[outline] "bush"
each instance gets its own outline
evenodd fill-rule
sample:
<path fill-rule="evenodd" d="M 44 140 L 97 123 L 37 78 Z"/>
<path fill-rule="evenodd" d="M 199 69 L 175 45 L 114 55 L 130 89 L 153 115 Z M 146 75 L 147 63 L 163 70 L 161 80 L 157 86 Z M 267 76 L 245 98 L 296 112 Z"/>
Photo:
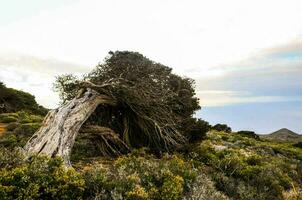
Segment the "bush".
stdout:
<path fill-rule="evenodd" d="M 0 122 L 5 123 L 9 123 L 18 121 L 18 119 L 12 116 L 4 116 L 6 115 L 0 117 Z"/>
<path fill-rule="evenodd" d="M 182 128 L 183 126 L 183 131 L 186 135 L 189 140 L 189 142 L 196 142 L 201 140 L 205 138 L 206 134 L 210 129 L 211 125 L 210 127 L 209 123 L 201 119 L 190 118 L 183 123 Z"/>
<path fill-rule="evenodd" d="M 1 162 L 3 167 L 0 170 L 0 196 L 4 199 L 75 199 L 81 199 L 84 191 L 84 180 L 82 179 L 80 174 L 73 169 L 65 169 L 62 159 L 56 158 L 51 159 L 44 157 L 33 157 L 30 161 L 18 160 L 12 163 L 9 163 L 12 155 L 4 156 L 10 159 Z M 19 153 L 15 156 L 19 158 Z"/>
<path fill-rule="evenodd" d="M 203 166 L 205 165 L 217 188 L 219 190 L 226 194 L 231 198 L 236 199 L 282 199 L 283 193 L 292 188 L 292 184 L 301 184 L 302 170 L 298 168 L 302 165 L 302 151 L 289 144 L 281 144 L 257 140 L 253 137 L 247 137 L 241 134 L 228 134 L 223 132 L 211 131 L 205 140 L 200 143 L 191 146 L 191 152 L 187 150 L 190 159 L 194 161 L 195 166 Z M 221 150 L 215 149 L 216 145 L 226 147 Z"/>
<path fill-rule="evenodd" d="M 200 173 L 196 179 L 196 180 L 190 187 L 190 194 L 184 199 L 191 200 L 228 200 L 229 198 L 222 193 L 218 191 L 215 187 L 213 182 L 211 181 L 209 177 L 202 173 Z"/>
<path fill-rule="evenodd" d="M 115 160 L 113 164 L 105 168 L 98 166 L 84 168 L 84 178 L 86 182 L 85 198 L 92 199 L 98 197 L 102 199 L 109 199 L 115 196 L 121 199 L 179 199 L 190 192 L 190 185 L 194 183 L 196 179 L 197 173 L 193 168 L 191 164 L 176 156 L 165 155 L 162 159 L 157 159 L 151 155 L 148 155 L 142 152 L 135 152 L 127 156 L 122 156 Z"/>
<path fill-rule="evenodd" d="M 184 183 L 184 179 L 178 175 L 174 176 L 170 171 L 167 171 L 164 175 L 164 179 L 163 184 L 161 190 L 161 198 L 164 200 L 174 200 L 181 199 L 182 195 L 183 197 Z"/>
<path fill-rule="evenodd" d="M 223 131 L 227 133 L 231 133 L 232 131 L 232 129 L 228 126 L 225 124 L 217 124 L 213 126 L 212 129 L 218 131 Z"/>
<path fill-rule="evenodd" d="M 16 129 L 16 128 L 20 126 L 20 123 L 16 122 L 11 122 L 13 123 L 9 123 L 6 127 L 7 132 L 8 131 L 12 131 Z"/>
<path fill-rule="evenodd" d="M 248 137 L 256 139 L 260 139 L 260 138 L 255 132 L 251 131 L 238 131 L 237 134 L 247 137 Z"/>
<path fill-rule="evenodd" d="M 31 136 L 39 129 L 40 125 L 39 123 L 26 123 L 28 124 L 23 124 L 15 129 L 14 130 L 14 134 L 19 135 L 27 136 Z"/>
<path fill-rule="evenodd" d="M 295 147 L 297 147 L 302 149 L 302 142 L 298 142 L 292 145 Z"/>
<path fill-rule="evenodd" d="M 17 113 L 9 113 L 1 114 L 0 117 L 1 118 L 7 117 L 14 118 L 16 122 L 12 122 L 7 125 L 6 128 L 6 132 L 0 139 L 0 146 L 8 148 L 13 149 L 16 147 L 21 147 L 25 145 L 28 140 L 39 128 L 41 126 L 42 116 L 32 115 L 26 112 L 19 112 Z"/>

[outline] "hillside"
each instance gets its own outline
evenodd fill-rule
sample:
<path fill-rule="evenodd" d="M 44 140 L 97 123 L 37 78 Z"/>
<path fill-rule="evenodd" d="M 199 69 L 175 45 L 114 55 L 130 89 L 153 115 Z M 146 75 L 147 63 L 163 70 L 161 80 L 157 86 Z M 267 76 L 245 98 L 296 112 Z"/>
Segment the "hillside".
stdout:
<path fill-rule="evenodd" d="M 296 200 L 302 197 L 301 187 L 302 183 L 302 149 L 294 146 L 290 143 L 265 140 L 238 133 L 229 133 L 213 130 L 207 133 L 206 137 L 201 140 L 186 145 L 176 151 L 155 156 L 148 148 L 134 150 L 128 154 L 111 157 L 99 155 L 100 144 L 96 138 L 92 137 L 90 141 L 87 135 L 79 136 L 73 149 L 73 163 L 74 169 L 64 171 L 63 162 L 58 158 L 51 158 L 35 157 L 30 160 L 24 160 L 19 151 L 14 149 L 18 147 L 22 147 L 29 138 L 40 126 L 42 117 L 21 112 L 18 113 L 4 114 L 0 115 L 0 122 L 6 121 L 5 125 L 7 130 L 5 135 L 0 138 L 0 195 L 6 195 L 6 199 L 15 199 L 29 196 L 33 199 L 52 197 L 52 199 L 96 199 L 120 199 L 145 200 L 156 199 L 173 200 L 183 199 L 208 200 L 225 199 L 260 200 L 264 199 L 275 200 Z M 25 182 L 19 177 L 27 177 Z M 7 118 L 13 119 L 8 123 Z"/>
<path fill-rule="evenodd" d="M 36 101 L 34 96 L 26 92 L 25 92 L 11 88 L 7 88 L 1 81 L 0 83 L 0 113 L 5 113 L 23 111 L 31 112 L 31 113 L 43 115 L 47 113 L 47 109 L 42 106 L 38 105 Z"/>
<path fill-rule="evenodd" d="M 288 129 L 284 128 L 283 128 L 279 130 L 267 135 L 263 135 L 262 137 L 268 139 L 277 141 L 286 142 L 297 142 L 302 141 L 302 135 L 300 135 Z"/>

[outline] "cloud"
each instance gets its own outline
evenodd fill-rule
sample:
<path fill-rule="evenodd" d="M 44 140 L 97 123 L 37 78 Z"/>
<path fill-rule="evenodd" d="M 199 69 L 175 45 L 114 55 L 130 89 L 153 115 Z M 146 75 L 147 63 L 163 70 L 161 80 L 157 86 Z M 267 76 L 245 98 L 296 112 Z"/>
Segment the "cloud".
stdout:
<path fill-rule="evenodd" d="M 45 59 L 21 53 L 8 52 L 2 53 L 4 52 L 0 53 L 0 68 L 13 68 L 17 70 L 21 70 L 32 71 L 38 73 L 49 75 L 53 76 L 55 74 L 60 73 L 69 73 L 73 72 L 78 73 L 85 73 L 87 72 L 89 68 L 84 66 L 72 63 L 49 58 Z"/>
<path fill-rule="evenodd" d="M 197 91 L 197 96 L 200 100 L 201 107 L 202 106 L 211 107 L 224 106 L 240 104 L 260 103 L 275 102 L 285 102 L 302 101 L 302 96 L 259 96 L 248 93 L 250 92 L 240 91 L 223 91 L 211 90 L 209 91 Z"/>
<path fill-rule="evenodd" d="M 54 59 L 44 59 L 24 54 L 14 53 L 0 53 L 0 80 L 2 81 L 9 87 L 17 88 L 30 93 L 36 96 L 38 103 L 50 108 L 56 107 L 58 102 L 58 96 L 52 90 L 52 84 L 55 80 L 55 76 L 65 73 L 83 74 L 89 72 L 90 68 L 75 64 Z"/>
<path fill-rule="evenodd" d="M 239 104 L 245 103 L 290 101 L 301 101 L 302 93 L 302 83 L 301 79 L 302 73 L 302 36 L 301 36 L 287 43 L 266 49 L 264 49 L 249 57 L 236 62 L 228 63 L 212 68 L 212 72 L 220 72 L 213 76 L 206 77 L 202 76 L 196 79 L 197 90 L 199 91 L 198 95 L 201 100 L 201 104 L 207 106 L 217 106 Z"/>

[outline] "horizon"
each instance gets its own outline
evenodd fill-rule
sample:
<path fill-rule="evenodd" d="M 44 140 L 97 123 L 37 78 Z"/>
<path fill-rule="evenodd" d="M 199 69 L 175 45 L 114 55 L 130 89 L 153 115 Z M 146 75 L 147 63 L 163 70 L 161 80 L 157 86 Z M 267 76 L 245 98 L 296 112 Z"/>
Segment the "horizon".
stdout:
<path fill-rule="evenodd" d="M 122 50 L 137 51 L 152 60 L 171 67 L 176 74 L 189 77 L 196 81 L 196 92 L 202 108 L 195 115 L 213 124 L 226 123 L 235 131 L 250 130 L 262 134 L 271 133 L 284 127 L 302 135 L 302 21 L 302 2 L 294 0 L 286 1 L 230 1 L 226 2 L 212 1 L 192 1 L 186 3 L 182 1 L 128 1 L 64 0 L 40 1 L 30 0 L 25 2 L 13 0 L 0 3 L 0 80 L 10 87 L 23 90 L 34 95 L 38 103 L 49 108 L 55 108 L 59 101 L 58 95 L 52 91 L 52 84 L 56 75 L 67 73 L 73 73 L 79 76 L 92 70 L 97 63 L 103 60 L 109 51 Z"/>

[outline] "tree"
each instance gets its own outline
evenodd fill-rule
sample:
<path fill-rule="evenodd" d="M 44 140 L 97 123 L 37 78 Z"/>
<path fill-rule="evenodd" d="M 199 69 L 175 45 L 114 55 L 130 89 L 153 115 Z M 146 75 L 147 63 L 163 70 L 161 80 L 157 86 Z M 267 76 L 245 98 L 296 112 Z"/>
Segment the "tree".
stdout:
<path fill-rule="evenodd" d="M 229 133 L 233 132 L 232 131 L 232 130 L 228 125 L 224 124 L 217 124 L 212 127 L 213 130 L 222 131 Z"/>
<path fill-rule="evenodd" d="M 63 102 L 62 106 L 57 109 L 51 111 L 46 118 L 44 124 L 40 130 L 34 134 L 25 147 L 29 156 L 33 153 L 43 153 L 52 156 L 61 155 L 64 159 L 66 164 L 70 165 L 69 158 L 74 141 L 79 131 L 83 132 L 96 133 L 111 153 L 119 153 L 121 149 L 130 149 L 133 147 L 139 147 L 146 146 L 156 151 L 168 151 L 177 147 L 186 141 L 181 125 L 185 121 L 191 118 L 195 110 L 199 109 L 198 99 L 195 97 L 194 82 L 192 79 L 181 77 L 172 73 L 172 69 L 164 65 L 150 60 L 139 53 L 126 51 L 117 51 L 115 52 L 110 52 L 103 63 L 99 64 L 92 72 L 79 79 L 72 75 L 65 75 L 58 77 L 54 86 L 55 90 L 59 92 Z"/>

